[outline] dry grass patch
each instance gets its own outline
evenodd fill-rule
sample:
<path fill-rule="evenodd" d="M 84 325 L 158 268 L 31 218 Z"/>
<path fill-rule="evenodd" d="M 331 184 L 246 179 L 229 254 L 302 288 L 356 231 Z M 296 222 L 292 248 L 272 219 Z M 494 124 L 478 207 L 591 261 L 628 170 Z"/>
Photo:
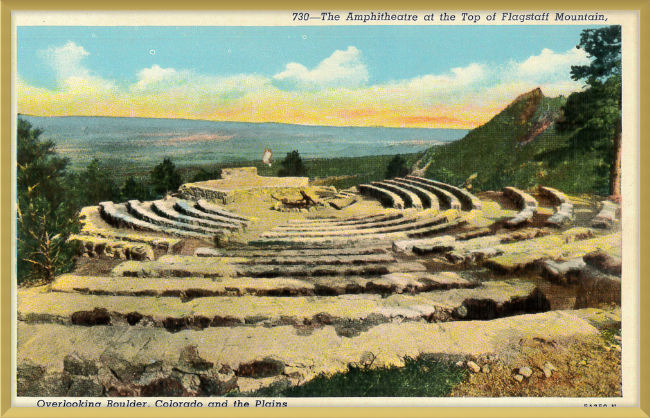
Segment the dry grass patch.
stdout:
<path fill-rule="evenodd" d="M 603 333 L 603 337 L 587 341 L 572 340 L 556 341 L 547 341 L 538 338 L 522 340 L 509 345 L 502 354 L 496 357 L 481 358 L 475 361 L 478 365 L 489 368 L 488 372 L 471 373 L 468 378 L 454 389 L 450 396 L 459 397 L 620 397 L 622 392 L 621 358 L 620 343 L 613 335 L 620 335 L 620 331 L 610 330 Z M 529 367 L 533 374 L 519 382 L 515 377 L 521 373 L 519 368 Z M 544 372 L 544 368 L 548 368 L 549 363 L 556 369 L 547 377 Z"/>

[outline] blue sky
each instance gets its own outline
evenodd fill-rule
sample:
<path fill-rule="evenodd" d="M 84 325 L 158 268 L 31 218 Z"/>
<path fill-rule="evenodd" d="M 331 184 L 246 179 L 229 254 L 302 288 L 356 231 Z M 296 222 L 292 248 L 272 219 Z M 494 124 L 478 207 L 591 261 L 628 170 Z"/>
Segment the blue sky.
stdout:
<path fill-rule="evenodd" d="M 47 109 L 43 113 L 57 114 L 68 113 L 87 114 L 92 111 L 88 106 L 75 110 L 70 103 L 56 102 L 91 93 L 96 96 L 98 88 L 107 95 L 112 88 L 112 98 L 122 95 L 122 101 L 135 94 L 133 85 L 142 85 L 143 77 L 156 76 L 158 93 L 162 94 L 166 86 L 185 86 L 183 94 L 192 89 L 201 89 L 192 80 L 202 79 L 211 86 L 233 77 L 245 77 L 237 82 L 248 87 L 235 91 L 216 89 L 213 116 L 203 96 L 196 117 L 216 119 L 229 116 L 238 108 L 256 122 L 251 105 L 242 102 L 252 89 L 267 88 L 263 94 L 277 95 L 284 106 L 301 107 L 293 116 L 301 123 L 312 123 L 322 109 L 315 105 L 310 110 L 305 102 L 296 104 L 290 93 L 300 91 L 315 101 L 323 98 L 328 91 L 336 96 L 342 111 L 357 107 L 375 115 L 408 96 L 407 89 L 416 89 L 418 94 L 411 113 L 413 117 L 447 106 L 470 101 L 469 107 L 476 106 L 490 112 L 532 87 L 547 85 L 548 95 L 565 94 L 580 88 L 568 75 L 572 59 L 577 64 L 585 64 L 584 52 L 574 50 L 585 27 L 569 25 L 555 26 L 373 26 L 264 27 L 79 27 L 34 26 L 18 27 L 17 56 L 20 97 L 49 94 L 47 102 L 57 110 Z M 348 90 L 374 88 L 379 102 L 353 103 L 341 96 Z M 480 91 L 490 89 L 503 95 L 473 99 Z M 396 89 L 403 91 L 401 96 L 388 98 L 387 93 Z M 90 80 L 88 91 L 78 83 L 81 79 Z M 458 92 L 451 101 L 444 89 Z M 186 96 L 183 100 L 197 100 L 198 93 Z M 398 113 L 409 114 L 402 103 Z M 274 117 L 258 110 L 261 118 Z M 351 117 L 351 124 L 364 123 Z M 291 118 L 286 113 L 278 119 Z M 374 116 L 367 123 L 376 123 Z M 71 88 L 71 77 L 76 84 Z"/>

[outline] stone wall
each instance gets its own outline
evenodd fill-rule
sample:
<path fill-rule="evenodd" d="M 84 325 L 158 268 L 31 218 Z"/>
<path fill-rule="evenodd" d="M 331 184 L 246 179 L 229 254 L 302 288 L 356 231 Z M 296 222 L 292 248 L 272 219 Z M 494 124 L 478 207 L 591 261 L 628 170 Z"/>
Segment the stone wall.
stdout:
<path fill-rule="evenodd" d="M 183 199 L 196 201 L 203 199 L 214 202 L 218 202 L 222 204 L 227 204 L 233 202 L 234 198 L 234 191 L 227 191 L 217 190 L 205 187 L 202 187 L 196 184 L 188 183 L 190 184 L 184 184 L 178 189 Z"/>

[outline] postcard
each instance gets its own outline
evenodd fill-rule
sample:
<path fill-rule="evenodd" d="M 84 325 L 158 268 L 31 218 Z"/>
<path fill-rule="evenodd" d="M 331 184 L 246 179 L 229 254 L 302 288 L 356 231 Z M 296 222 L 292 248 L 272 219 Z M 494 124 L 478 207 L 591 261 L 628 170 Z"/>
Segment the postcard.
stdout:
<path fill-rule="evenodd" d="M 144 407 L 279 408 L 299 406 L 402 406 L 639 407 L 639 58 L 639 14 L 635 11 L 567 10 L 307 10 L 274 11 L 12 11 L 12 296 L 13 347 L 12 406 L 53 407 Z"/>

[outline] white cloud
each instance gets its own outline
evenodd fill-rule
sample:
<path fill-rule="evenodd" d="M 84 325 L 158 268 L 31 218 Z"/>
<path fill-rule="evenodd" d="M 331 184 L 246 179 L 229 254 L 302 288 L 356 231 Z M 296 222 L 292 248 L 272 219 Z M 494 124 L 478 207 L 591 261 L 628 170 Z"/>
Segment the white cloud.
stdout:
<path fill-rule="evenodd" d="M 70 77 L 89 77 L 89 70 L 82 65 L 83 59 L 90 54 L 81 46 L 77 46 L 74 42 L 70 41 L 63 46 L 57 47 L 51 47 L 46 50 L 40 51 L 45 61 L 56 71 L 58 79 L 66 79 Z"/>
<path fill-rule="evenodd" d="M 231 98 L 247 93 L 256 91 L 270 85 L 270 79 L 266 77 L 255 75 L 240 74 L 226 77 L 198 74 L 191 70 L 168 68 L 163 68 L 156 64 L 151 67 L 140 70 L 137 74 L 137 81 L 128 88 L 131 92 L 144 94 L 169 92 L 178 96 L 192 96 L 196 97 L 203 96 L 227 96 Z"/>
<path fill-rule="evenodd" d="M 398 84 L 399 87 L 411 89 L 415 91 L 419 91 L 429 93 L 437 91 L 447 91 L 451 89 L 456 89 L 466 87 L 481 80 L 485 77 L 486 71 L 484 65 L 473 63 L 465 67 L 460 67 L 451 69 L 450 74 L 436 75 L 426 75 L 407 80 Z"/>
<path fill-rule="evenodd" d="M 556 53 L 550 49 L 544 48 L 539 55 L 532 56 L 520 63 L 511 63 L 511 72 L 513 76 L 532 80 L 569 79 L 570 70 L 572 65 L 587 65 L 590 61 L 587 54 L 583 49 L 574 48 L 564 53 Z"/>
<path fill-rule="evenodd" d="M 94 95 L 111 92 L 115 90 L 116 86 L 114 82 L 92 74 L 90 70 L 84 66 L 83 61 L 90 53 L 85 50 L 83 46 L 78 45 L 72 41 L 68 41 L 68 43 L 62 46 L 53 46 L 39 52 L 41 56 L 47 64 L 53 68 L 56 74 L 60 90 L 69 92 L 79 95 Z"/>
<path fill-rule="evenodd" d="M 328 87 L 351 86 L 357 86 L 365 83 L 369 80 L 369 75 L 365 64 L 363 63 L 360 50 L 353 46 L 349 46 L 346 51 L 337 50 L 330 56 L 322 61 L 312 70 L 307 69 L 304 65 L 293 62 L 286 65 L 286 69 L 282 72 L 273 76 L 274 80 L 287 82 L 311 86 Z"/>
<path fill-rule="evenodd" d="M 131 88 L 135 90 L 143 90 L 150 86 L 177 78 L 179 73 L 174 68 L 163 68 L 156 64 L 149 68 L 144 68 L 137 73 L 138 81 Z"/>

